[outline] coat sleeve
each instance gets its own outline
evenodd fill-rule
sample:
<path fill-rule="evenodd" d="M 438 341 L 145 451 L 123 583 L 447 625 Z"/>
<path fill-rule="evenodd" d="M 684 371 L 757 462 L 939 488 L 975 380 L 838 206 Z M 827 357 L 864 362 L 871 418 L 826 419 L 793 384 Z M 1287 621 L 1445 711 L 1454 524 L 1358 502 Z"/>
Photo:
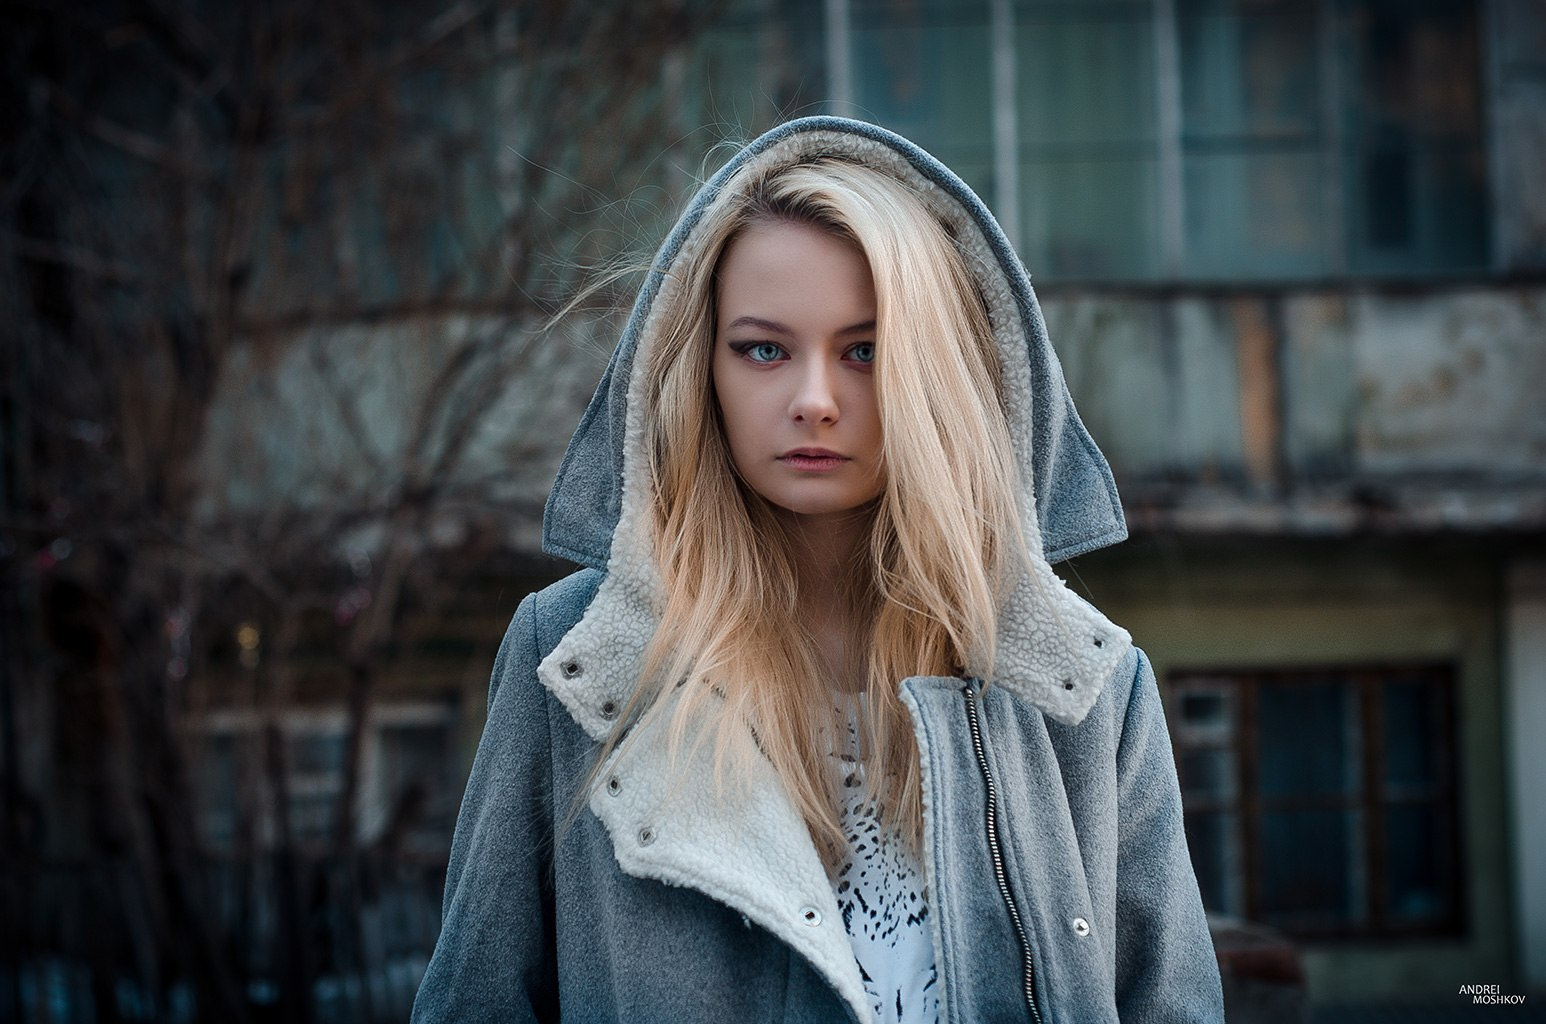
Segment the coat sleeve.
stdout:
<path fill-rule="evenodd" d="M 1155 676 L 1146 655 L 1138 651 L 1136 673 L 1117 751 L 1118 820 L 1116 998 L 1120 1018 L 1125 1021 L 1223 1021 L 1223 1001 L 1218 967 L 1184 835 L 1181 797 L 1169 738 Z"/>
<path fill-rule="evenodd" d="M 411 1018 L 413 1024 L 443 1022 L 525 1022 L 557 1019 L 551 870 L 552 775 L 546 694 L 535 676 L 540 655 L 536 629 L 535 594 L 520 604 L 497 655 L 490 687 L 488 713 L 456 824 L 446 881 L 440 935 L 416 996 Z"/>

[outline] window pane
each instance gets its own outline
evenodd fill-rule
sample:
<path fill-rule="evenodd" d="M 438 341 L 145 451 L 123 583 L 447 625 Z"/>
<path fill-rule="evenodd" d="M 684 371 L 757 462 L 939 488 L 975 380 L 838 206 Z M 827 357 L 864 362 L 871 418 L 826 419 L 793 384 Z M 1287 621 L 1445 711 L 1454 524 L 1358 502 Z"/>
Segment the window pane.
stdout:
<path fill-rule="evenodd" d="M 342 771 L 346 748 L 346 736 L 340 732 L 303 733 L 289 737 L 288 744 L 289 771 L 293 780 L 314 776 L 329 777 Z"/>
<path fill-rule="evenodd" d="M 217 848 L 231 846 L 235 841 L 242 800 L 241 787 L 245 780 L 243 759 L 251 757 L 250 742 L 244 742 L 232 733 L 217 733 L 206 738 L 198 755 L 199 769 L 195 777 L 201 809 L 201 829 L 204 841 Z"/>
<path fill-rule="evenodd" d="M 1281 924 L 1349 920 L 1360 916 L 1355 898 L 1359 847 L 1355 844 L 1361 815 L 1353 811 L 1275 811 L 1262 815 L 1260 825 L 1260 917 L 1268 923 Z"/>
<path fill-rule="evenodd" d="M 1188 727 L 1203 727 L 1228 726 L 1231 715 L 1226 693 L 1222 691 L 1193 691 L 1183 694 L 1180 699 L 1181 718 Z"/>
<path fill-rule="evenodd" d="M 992 204 L 992 145 L 988 11 L 984 3 L 950 3 L 939 0 L 902 4 L 878 0 L 856 0 L 852 8 L 852 55 L 855 98 L 858 114 L 915 140 L 963 178 L 987 203 Z"/>
<path fill-rule="evenodd" d="M 1447 910 L 1444 886 L 1444 866 L 1448 860 L 1447 841 L 1438 809 L 1430 805 L 1393 806 L 1386 810 L 1387 912 L 1392 919 L 1404 922 L 1424 921 L 1443 917 Z"/>
<path fill-rule="evenodd" d="M 1234 679 L 1219 680 L 1202 677 L 1181 677 L 1173 680 L 1174 706 L 1171 722 L 1178 746 L 1228 746 L 1233 742 L 1237 719 L 1236 704 L 1240 684 Z"/>
<path fill-rule="evenodd" d="M 1236 791 L 1233 751 L 1222 748 L 1192 748 L 1182 750 L 1180 754 L 1180 782 L 1185 796 L 1190 799 L 1195 797 L 1226 800 L 1234 798 Z"/>
<path fill-rule="evenodd" d="M 1182 80 L 1185 240 L 1186 272 L 1205 277 L 1304 277 L 1322 273 L 1325 267 L 1322 140 L 1314 7 L 1298 3 L 1228 0 L 1182 0 L 1177 11 Z"/>
<path fill-rule="evenodd" d="M 381 767 L 387 827 L 393 835 L 442 842 L 449 841 L 454 818 L 456 797 L 451 779 L 450 729 L 443 723 L 386 726 L 381 729 Z"/>
<path fill-rule="evenodd" d="M 1159 269 L 1156 83 L 1152 10 L 1148 3 L 1085 5 L 1028 3 L 1016 11 L 1016 58 L 1024 251 L 1033 274 L 1102 279 L 1153 277 Z"/>
<path fill-rule="evenodd" d="M 1158 232 L 1153 200 L 1157 186 L 1157 161 L 1129 159 L 1096 160 L 1072 159 L 1067 161 L 1027 163 L 1022 170 L 1022 198 L 1027 228 L 1022 248 L 1032 273 L 1091 279 L 1117 279 L 1155 276 L 1157 266 Z"/>
<path fill-rule="evenodd" d="M 1018 94 L 1021 142 L 1033 153 L 1073 146 L 1124 146 L 1150 150 L 1156 138 L 1155 72 L 1152 9 L 1148 2 L 1089 5 L 1032 3 L 1022 5 L 1016 12 Z"/>
<path fill-rule="evenodd" d="M 1304 277 L 1321 273 L 1325 265 L 1320 186 L 1322 164 L 1318 153 L 1300 146 L 1275 151 L 1271 145 L 1242 143 L 1222 151 L 1188 150 L 1184 163 L 1186 255 L 1188 273 L 1217 278 L 1262 277 Z"/>
<path fill-rule="evenodd" d="M 1343 158 L 1349 206 L 1350 260 L 1353 269 L 1375 272 L 1477 268 L 1486 265 L 1488 247 L 1487 184 L 1481 137 L 1477 23 L 1474 3 L 1414 3 L 1409 0 L 1363 0 L 1347 4 L 1339 24 L 1345 77 Z"/>
<path fill-rule="evenodd" d="M 1309 139 L 1319 130 L 1320 93 L 1317 73 L 1315 8 L 1298 0 L 1178 0 L 1177 13 L 1181 65 L 1184 130 L 1189 139 Z"/>
<path fill-rule="evenodd" d="M 1192 860 L 1205 908 L 1214 913 L 1241 913 L 1236 896 L 1240 874 L 1238 817 L 1231 813 L 1188 813 L 1185 817 L 1185 831 Z"/>
<path fill-rule="evenodd" d="M 1384 780 L 1388 793 L 1403 790 L 1426 790 L 1438 781 L 1434 722 L 1433 683 L 1418 681 L 1387 684 L 1383 692 Z"/>
<path fill-rule="evenodd" d="M 1338 680 L 1307 682 L 1264 682 L 1259 688 L 1257 712 L 1258 737 L 1257 766 L 1259 792 L 1265 796 L 1351 795 L 1359 790 L 1358 756 L 1362 741 L 1356 730 L 1357 714 L 1354 690 Z"/>

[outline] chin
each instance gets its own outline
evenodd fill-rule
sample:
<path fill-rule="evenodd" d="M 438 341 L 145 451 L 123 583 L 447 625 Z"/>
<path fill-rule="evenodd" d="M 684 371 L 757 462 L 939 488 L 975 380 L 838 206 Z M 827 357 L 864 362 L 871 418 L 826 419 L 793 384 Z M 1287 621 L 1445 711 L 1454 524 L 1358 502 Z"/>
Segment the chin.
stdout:
<path fill-rule="evenodd" d="M 795 515 L 808 516 L 828 516 L 863 510 L 872 506 L 878 495 L 848 496 L 800 496 L 786 495 L 781 498 L 765 496 L 769 502 L 784 511 Z"/>

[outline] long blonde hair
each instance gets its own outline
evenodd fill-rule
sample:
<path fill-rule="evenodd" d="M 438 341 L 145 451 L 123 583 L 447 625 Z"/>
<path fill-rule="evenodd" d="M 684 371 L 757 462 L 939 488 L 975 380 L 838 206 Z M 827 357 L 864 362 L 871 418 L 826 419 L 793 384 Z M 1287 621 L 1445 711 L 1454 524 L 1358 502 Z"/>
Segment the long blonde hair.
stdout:
<path fill-rule="evenodd" d="M 897 686 L 907 675 L 992 675 L 999 609 L 1016 564 L 1024 557 L 1015 465 L 1000 383 L 1001 369 L 985 305 L 962 250 L 919 193 L 890 174 L 839 157 L 823 157 L 742 174 L 695 228 L 695 254 L 670 268 L 676 284 L 652 316 L 657 334 L 648 353 L 644 452 L 656 566 L 663 586 L 661 617 L 623 721 L 635 725 L 651 715 L 665 716 L 672 735 L 713 736 L 719 772 L 765 756 L 775 768 L 829 866 L 846 845 L 838 816 L 841 780 L 830 768 L 835 714 L 830 684 L 817 660 L 817 645 L 799 616 L 801 593 L 790 533 L 768 503 L 737 477 L 723 431 L 710 373 L 716 317 L 716 273 L 723 254 L 749 224 L 784 220 L 821 228 L 860 247 L 873 273 L 877 306 L 875 374 L 886 488 L 869 513 L 868 543 L 855 552 L 845 596 L 867 628 L 860 751 L 883 820 L 916 842 L 922 827 L 919 751 Z M 615 735 L 602 751 L 603 760 L 621 738 Z"/>

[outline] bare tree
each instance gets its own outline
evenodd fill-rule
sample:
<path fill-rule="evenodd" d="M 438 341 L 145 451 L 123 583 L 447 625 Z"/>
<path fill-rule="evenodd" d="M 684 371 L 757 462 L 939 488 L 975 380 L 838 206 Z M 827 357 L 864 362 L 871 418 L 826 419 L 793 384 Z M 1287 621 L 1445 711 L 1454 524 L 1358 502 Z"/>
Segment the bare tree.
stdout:
<path fill-rule="evenodd" d="M 508 473 L 480 452 L 498 410 L 534 410 L 572 342 L 541 327 L 572 294 L 584 265 L 617 248 L 633 217 L 603 200 L 676 182 L 677 171 L 655 157 L 676 138 L 669 73 L 716 11 L 667 2 L 515 0 L 320 4 L 303 0 L 10 4 L 0 16 L 4 186 L 0 191 L 0 306 L 6 317 L 0 390 L 0 739 L 3 749 L 0 916 L 9 922 L 0 955 L 14 979 L 48 959 L 90 992 L 96 1018 L 169 1015 L 175 1003 L 210 1021 L 253 1018 L 253 956 L 222 925 L 197 831 L 198 788 L 183 737 L 188 714 L 209 704 L 237 623 L 251 630 L 241 696 L 264 717 L 264 787 L 275 813 L 279 1009 L 286 1020 L 311 1020 L 318 963 L 302 872 L 285 812 L 286 754 L 276 716 L 294 694 L 299 648 L 321 644 L 347 695 L 347 774 L 331 833 L 338 883 L 324 898 L 357 906 L 362 894 L 356 820 L 361 739 L 382 664 L 403 630 L 405 600 L 424 600 L 440 554 L 429 538 L 448 523 L 468 537 L 536 516 L 537 495 L 519 485 L 520 465 L 552 441 L 505 427 Z M 333 935 L 332 957 L 359 971 L 363 936 Z M 300 409 L 319 427 L 314 446 L 295 425 L 253 419 Z M 20 987 L 11 984 L 1 1015 L 22 1015 Z M 361 1017 L 401 1012 L 365 1002 Z M 266 395 L 300 380 L 300 395 Z"/>

